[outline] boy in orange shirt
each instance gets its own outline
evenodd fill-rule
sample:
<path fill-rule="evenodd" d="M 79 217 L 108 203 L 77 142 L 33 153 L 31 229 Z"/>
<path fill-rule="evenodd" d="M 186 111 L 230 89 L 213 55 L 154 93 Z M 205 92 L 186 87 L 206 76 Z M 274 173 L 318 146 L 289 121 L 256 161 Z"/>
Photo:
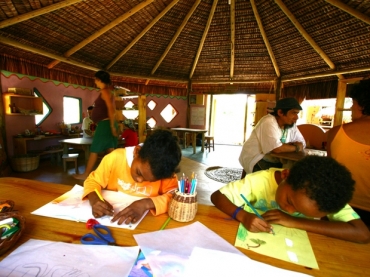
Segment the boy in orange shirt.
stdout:
<path fill-rule="evenodd" d="M 180 171 L 178 167 L 182 154 L 176 137 L 170 131 L 158 129 L 154 131 L 152 135 L 148 137 L 143 145 L 138 145 L 134 147 L 120 148 L 115 150 L 104 157 L 97 169 L 90 174 L 84 183 L 84 189 L 83 198 L 88 197 L 92 210 L 93 216 L 97 218 L 106 215 L 113 216 L 112 222 L 118 221 L 118 225 L 124 222 L 128 224 L 137 222 L 142 216 L 146 210 L 150 210 L 154 215 L 158 215 L 167 212 L 167 208 L 173 192 L 178 188 L 178 180 L 175 173 Z M 95 191 L 96 188 L 100 193 L 102 189 L 120 191 L 127 194 L 145 198 L 135 201 L 118 213 L 114 215 L 113 208 L 111 204 L 106 201 L 101 201 Z"/>

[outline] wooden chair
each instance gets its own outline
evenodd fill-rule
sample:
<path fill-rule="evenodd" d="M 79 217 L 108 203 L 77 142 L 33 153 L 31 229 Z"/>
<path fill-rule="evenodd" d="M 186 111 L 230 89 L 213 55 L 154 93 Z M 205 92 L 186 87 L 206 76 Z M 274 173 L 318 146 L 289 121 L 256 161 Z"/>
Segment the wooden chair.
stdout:
<path fill-rule="evenodd" d="M 322 143 L 327 141 L 327 134 L 325 130 L 321 127 L 317 125 L 313 124 L 302 124 L 297 126 L 299 130 L 303 136 L 305 140 L 307 145 L 306 148 L 318 149 L 319 151 L 323 147 Z"/>
<path fill-rule="evenodd" d="M 211 147 L 211 143 L 212 141 L 212 145 L 213 151 L 215 151 L 214 146 L 214 137 L 212 136 L 205 136 L 206 143 L 207 143 L 205 147 L 207 151 L 208 148 L 209 152 L 210 152 Z"/>
<path fill-rule="evenodd" d="M 63 154 L 62 158 L 63 160 L 63 166 L 65 173 L 67 170 L 67 166 L 66 168 L 67 164 L 65 163 L 70 162 L 74 162 L 75 164 L 75 170 L 77 174 L 78 172 L 78 166 L 77 162 L 79 154 L 77 153 L 73 154 Z"/>

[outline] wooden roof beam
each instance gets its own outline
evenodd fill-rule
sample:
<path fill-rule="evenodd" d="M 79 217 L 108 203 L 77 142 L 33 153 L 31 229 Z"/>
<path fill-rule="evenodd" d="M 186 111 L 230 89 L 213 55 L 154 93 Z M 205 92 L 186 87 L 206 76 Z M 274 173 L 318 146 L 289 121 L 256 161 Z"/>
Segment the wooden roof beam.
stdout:
<path fill-rule="evenodd" d="M 280 71 L 275 57 L 268 39 L 266 34 L 261 20 L 254 0 L 250 0 L 255 17 L 256 20 L 258 24 L 260 31 L 269 54 L 275 70 L 277 77 L 280 77 Z"/>
<path fill-rule="evenodd" d="M 56 59 L 61 61 L 78 67 L 83 68 L 94 71 L 98 71 L 100 69 L 91 66 L 85 65 L 85 64 L 74 61 L 71 60 L 65 57 L 53 54 L 40 49 L 35 48 L 31 46 L 26 45 L 14 40 L 4 37 L 0 36 L 0 43 L 1 43 L 15 47 L 24 50 L 40 55 L 53 59 Z"/>
<path fill-rule="evenodd" d="M 4 20 L 0 22 L 0 29 L 3 28 L 28 20 L 33 18 L 53 11 L 84 1 L 85 0 L 66 0 L 38 9 L 21 15 L 8 19 Z"/>
<path fill-rule="evenodd" d="M 230 20 L 231 36 L 230 40 L 231 45 L 230 62 L 230 78 L 231 82 L 233 80 L 235 61 L 235 0 L 229 0 L 230 6 Z"/>
<path fill-rule="evenodd" d="M 293 78 L 286 77 L 282 77 L 282 82 L 296 81 L 301 80 L 317 78 L 332 76 L 337 76 L 340 74 L 346 74 L 362 72 L 366 71 L 370 71 L 370 66 L 366 66 L 368 67 L 363 67 L 350 69 L 333 71 L 312 74 L 298 77 L 291 77 Z"/>
<path fill-rule="evenodd" d="M 357 10 L 352 8 L 344 3 L 338 0 L 325 0 L 325 1 L 338 8 L 346 12 L 360 20 L 368 24 L 370 24 L 370 17 L 362 13 Z"/>
<path fill-rule="evenodd" d="M 113 66 L 117 61 L 131 49 L 136 43 L 138 41 L 158 22 L 173 6 L 177 4 L 179 0 L 173 0 L 164 10 L 153 19 L 147 27 L 143 29 L 141 33 L 132 40 L 128 46 L 120 53 L 108 64 L 106 68 L 107 70 Z"/>
<path fill-rule="evenodd" d="M 190 79 L 192 78 L 196 67 L 199 60 L 200 55 L 202 51 L 204 44 L 206 38 L 212 21 L 214 14 L 216 8 L 218 3 L 218 0 L 214 0 L 213 3 L 208 19 L 207 23 L 200 42 L 197 53 L 194 60 L 192 68 L 190 73 L 189 78 Z"/>
<path fill-rule="evenodd" d="M 146 0 L 136 6 L 122 15 L 111 22 L 99 30 L 73 47 L 65 53 L 64 54 L 65 58 L 70 56 L 77 51 L 85 46 L 89 43 L 97 38 L 114 27 L 145 7 L 154 1 L 155 0 Z M 56 60 L 52 62 L 48 65 L 49 69 L 53 67 L 61 61 Z"/>
<path fill-rule="evenodd" d="M 311 46 L 321 57 L 327 64 L 331 69 L 335 69 L 335 65 L 334 64 L 326 54 L 312 38 L 305 30 L 295 17 L 285 5 L 282 1 L 283 0 L 275 0 L 276 3 L 291 21 L 293 24 L 301 34 Z M 338 78 L 343 79 L 343 76 L 339 75 Z"/>
<path fill-rule="evenodd" d="M 170 50 L 180 34 L 190 18 L 194 12 L 201 1 L 202 0 L 197 0 L 192 7 L 186 16 L 184 20 L 180 26 L 177 30 L 173 38 L 172 38 L 165 51 L 160 58 L 154 67 L 151 72 L 151 75 L 153 75 Z"/>

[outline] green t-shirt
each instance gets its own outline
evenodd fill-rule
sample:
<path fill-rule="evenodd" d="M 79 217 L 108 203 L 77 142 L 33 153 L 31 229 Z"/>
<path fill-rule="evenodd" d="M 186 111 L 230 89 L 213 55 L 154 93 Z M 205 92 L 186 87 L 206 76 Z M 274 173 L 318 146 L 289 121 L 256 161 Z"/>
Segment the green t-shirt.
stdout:
<path fill-rule="evenodd" d="M 243 198 L 239 194 L 243 194 L 250 203 L 262 214 L 267 211 L 273 209 L 281 209 L 275 199 L 275 196 L 278 185 L 273 174 L 277 171 L 281 171 L 284 169 L 272 168 L 269 169 L 249 174 L 243 179 L 232 182 L 221 188 L 220 191 L 223 194 L 232 202 L 237 206 L 245 204 Z M 328 214 L 327 216 L 330 221 L 338 221 L 347 222 L 361 217 L 347 204 L 345 207 L 335 214 Z M 243 209 L 252 213 L 254 213 L 246 204 Z M 307 217 L 300 213 L 294 213 L 293 216 Z"/>

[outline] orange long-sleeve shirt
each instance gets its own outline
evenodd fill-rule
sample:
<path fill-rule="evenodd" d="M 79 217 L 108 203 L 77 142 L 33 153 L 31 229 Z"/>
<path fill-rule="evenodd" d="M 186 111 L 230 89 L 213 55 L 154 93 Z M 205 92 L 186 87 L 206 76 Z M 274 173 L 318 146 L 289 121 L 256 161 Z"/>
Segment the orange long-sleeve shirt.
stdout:
<path fill-rule="evenodd" d="M 119 148 L 104 157 L 97 169 L 91 173 L 84 183 L 84 192 L 82 198 L 84 198 L 96 189 L 101 192 L 101 188 L 116 191 L 120 191 L 130 195 L 142 197 L 150 197 L 155 205 L 155 210 L 151 210 L 153 215 L 158 215 L 167 212 L 169 202 L 172 197 L 172 194 L 178 186 L 178 180 L 176 175 L 172 178 L 164 179 L 153 182 L 146 181 L 141 183 L 138 183 L 133 180 L 130 170 L 131 163 L 128 162 L 126 150 L 125 148 Z M 128 150 L 130 156 L 133 152 Z"/>

